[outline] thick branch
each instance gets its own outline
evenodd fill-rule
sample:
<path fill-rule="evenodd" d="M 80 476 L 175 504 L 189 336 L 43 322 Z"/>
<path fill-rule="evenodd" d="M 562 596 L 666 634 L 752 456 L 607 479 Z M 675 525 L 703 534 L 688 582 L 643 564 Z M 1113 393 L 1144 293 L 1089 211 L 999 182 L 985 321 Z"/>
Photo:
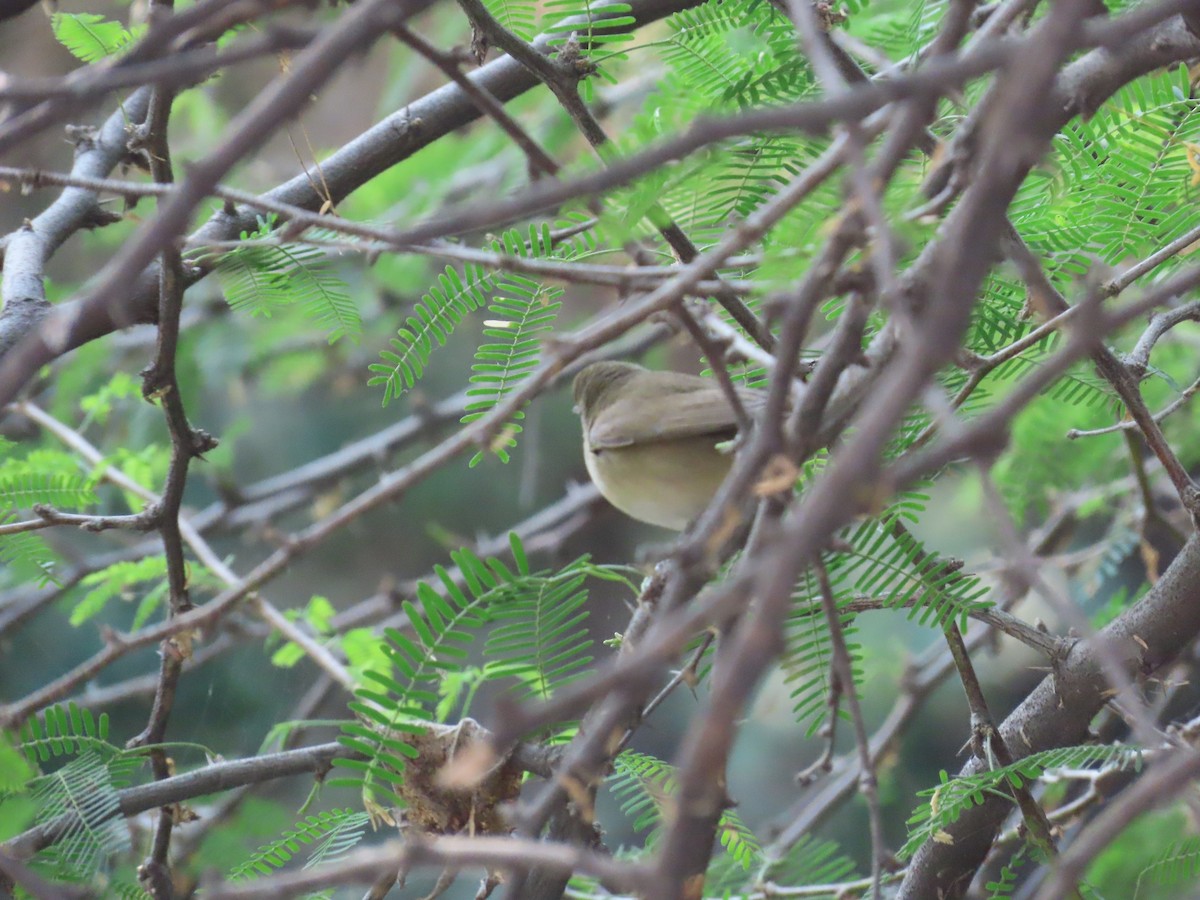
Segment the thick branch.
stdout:
<path fill-rule="evenodd" d="M 1096 644 L 1103 640 L 1124 661 L 1132 677 L 1151 676 L 1189 646 L 1200 629 L 1200 538 L 1193 536 L 1149 594 L 1090 641 L 1078 643 L 1063 661 L 1002 724 L 999 732 L 1016 758 L 1085 740 L 1090 722 L 1108 700 L 1109 686 Z M 1008 802 L 993 798 L 968 810 L 947 829 L 953 842 L 927 842 L 914 857 L 900 894 L 901 898 L 960 897 L 991 846 L 995 835 L 1012 808 Z M 962 775 L 980 771 L 977 761 L 965 766 Z"/>

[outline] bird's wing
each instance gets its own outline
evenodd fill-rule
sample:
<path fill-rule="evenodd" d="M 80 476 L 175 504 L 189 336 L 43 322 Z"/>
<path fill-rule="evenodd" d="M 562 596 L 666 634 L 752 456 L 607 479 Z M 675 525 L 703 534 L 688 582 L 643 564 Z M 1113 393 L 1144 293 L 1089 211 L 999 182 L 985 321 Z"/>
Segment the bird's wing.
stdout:
<path fill-rule="evenodd" d="M 715 442 L 731 439 L 737 431 L 736 418 L 722 390 L 715 383 L 710 387 L 688 392 L 673 393 L 648 399 L 644 397 L 618 400 L 603 410 L 588 430 L 588 444 L 594 450 L 612 449 L 637 444 L 711 435 Z M 751 414 L 762 406 L 765 396 L 762 392 L 743 389 L 737 391 L 745 407 Z"/>

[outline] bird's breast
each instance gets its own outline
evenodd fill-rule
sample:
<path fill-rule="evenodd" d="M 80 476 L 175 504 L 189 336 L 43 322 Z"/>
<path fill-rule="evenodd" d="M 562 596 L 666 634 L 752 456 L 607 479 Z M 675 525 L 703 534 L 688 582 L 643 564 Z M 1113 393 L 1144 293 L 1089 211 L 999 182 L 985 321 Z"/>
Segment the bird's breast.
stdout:
<path fill-rule="evenodd" d="M 733 457 L 717 450 L 713 439 L 708 436 L 641 444 L 593 451 L 585 441 L 584 453 L 587 470 L 602 494 L 616 507 L 635 519 L 674 530 L 682 530 L 705 509 L 731 467 Z"/>

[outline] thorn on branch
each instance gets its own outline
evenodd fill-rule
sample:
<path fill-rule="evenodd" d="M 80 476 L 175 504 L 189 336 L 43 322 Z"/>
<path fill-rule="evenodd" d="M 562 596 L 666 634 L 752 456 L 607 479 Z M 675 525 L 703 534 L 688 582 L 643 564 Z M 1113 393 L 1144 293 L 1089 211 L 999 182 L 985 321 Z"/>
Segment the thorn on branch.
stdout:
<path fill-rule="evenodd" d="M 123 215 L 108 209 L 96 202 L 85 214 L 80 223 L 82 229 L 93 230 L 117 223 L 123 220 Z M 132 208 L 137 203 L 130 204 L 129 198 L 126 198 L 126 209 Z"/>
<path fill-rule="evenodd" d="M 422 119 L 418 117 L 414 117 L 407 113 L 404 118 L 403 122 L 395 121 L 390 122 L 390 126 L 397 134 L 400 138 L 407 138 L 415 134 L 422 127 Z"/>
<path fill-rule="evenodd" d="M 484 879 L 481 881 L 480 886 L 475 896 L 475 900 L 487 900 L 498 886 L 502 883 L 503 879 L 498 873 L 489 871 Z"/>
<path fill-rule="evenodd" d="M 192 455 L 196 457 L 202 457 L 203 454 L 215 449 L 219 446 L 219 440 L 211 434 L 202 429 L 193 428 L 191 431 L 191 445 L 190 450 Z"/>
<path fill-rule="evenodd" d="M 127 144 L 127 150 L 134 152 L 148 152 L 147 145 L 151 140 L 152 136 L 148 122 L 142 122 L 142 123 L 131 125 L 128 130 L 129 138 Z"/>
<path fill-rule="evenodd" d="M 174 889 L 172 879 L 168 867 L 160 862 L 147 858 L 137 869 L 137 879 L 139 884 L 148 895 L 154 897 L 169 897 L 174 895 Z"/>
<path fill-rule="evenodd" d="M 980 29 L 991 17 L 1000 5 L 997 1 L 976 8 L 971 12 L 968 23 L 969 30 L 974 31 Z"/>
<path fill-rule="evenodd" d="M 141 392 L 144 400 L 152 404 L 159 400 L 172 389 L 167 377 L 159 369 L 156 363 L 152 362 L 142 369 L 140 373 L 142 380 Z"/>
<path fill-rule="evenodd" d="M 15 180 L 20 192 L 21 196 L 29 196 L 41 186 L 42 175 L 40 171 L 35 170 L 24 177 Z M 14 182 L 7 179 L 0 179 L 0 190 L 6 193 L 10 191 Z M 22 225 L 22 229 L 31 221 L 25 218 Z"/>

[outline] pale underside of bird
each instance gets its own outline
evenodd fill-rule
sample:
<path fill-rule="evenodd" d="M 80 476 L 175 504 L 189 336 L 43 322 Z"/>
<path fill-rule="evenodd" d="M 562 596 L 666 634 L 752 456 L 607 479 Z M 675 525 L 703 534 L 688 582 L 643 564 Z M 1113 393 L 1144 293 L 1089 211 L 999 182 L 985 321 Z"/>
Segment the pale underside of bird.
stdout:
<path fill-rule="evenodd" d="M 726 394 L 714 380 L 680 373 L 651 371 L 630 364 L 602 363 L 612 382 L 600 399 L 590 397 L 592 409 L 583 410 L 585 463 L 590 477 L 610 503 L 635 519 L 674 530 L 682 530 L 704 510 L 731 468 L 733 456 L 728 445 L 737 435 L 738 421 Z M 737 394 L 750 415 L 765 403 L 764 392 L 740 388 Z M 577 398 L 583 393 L 577 383 Z"/>

